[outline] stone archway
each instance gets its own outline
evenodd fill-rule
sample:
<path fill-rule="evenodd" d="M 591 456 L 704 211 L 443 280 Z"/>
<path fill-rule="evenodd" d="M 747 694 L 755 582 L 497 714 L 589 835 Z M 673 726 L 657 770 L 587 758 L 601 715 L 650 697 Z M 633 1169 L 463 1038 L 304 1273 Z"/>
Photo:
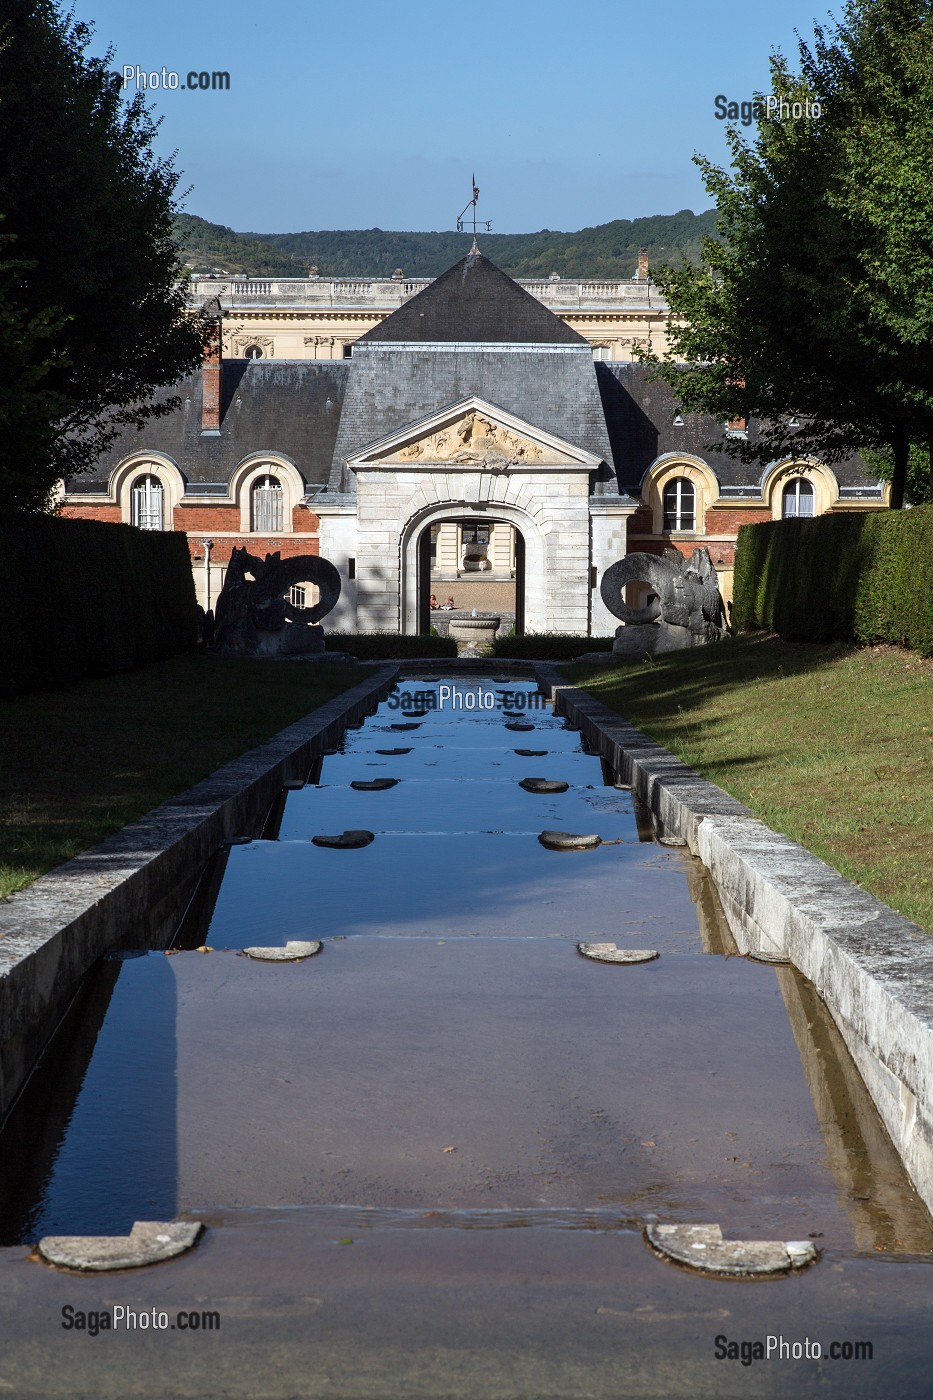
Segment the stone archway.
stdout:
<path fill-rule="evenodd" d="M 440 613 L 432 613 L 430 599 L 434 595 L 453 598 L 454 607 L 451 618 L 475 607 L 481 616 L 498 613 L 502 618 L 503 634 L 511 629 L 520 634 L 524 631 L 525 605 L 525 540 L 521 530 L 511 523 L 483 510 L 466 517 L 459 515 L 423 525 L 416 542 L 418 561 L 417 631 L 425 636 L 435 624 L 443 635 L 446 631 Z M 436 557 L 446 554 L 450 535 L 456 540 L 454 560 Z"/>
<path fill-rule="evenodd" d="M 430 594 L 430 574 L 426 564 L 431 527 L 452 520 L 472 520 L 510 524 L 515 531 L 516 562 L 515 595 L 516 631 L 542 631 L 547 629 L 546 547 L 543 534 L 533 518 L 522 509 L 499 502 L 481 502 L 449 501 L 417 512 L 406 524 L 401 534 L 401 630 L 407 635 L 428 630 L 429 611 L 426 607 Z"/>

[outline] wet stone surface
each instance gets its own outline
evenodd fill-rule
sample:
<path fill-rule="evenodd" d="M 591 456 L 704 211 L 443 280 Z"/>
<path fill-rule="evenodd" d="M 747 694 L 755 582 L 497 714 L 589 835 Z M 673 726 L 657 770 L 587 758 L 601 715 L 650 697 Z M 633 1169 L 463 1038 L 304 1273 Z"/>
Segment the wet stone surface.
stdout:
<path fill-rule="evenodd" d="M 652 961 L 660 956 L 659 951 L 651 949 L 618 948 L 617 944 L 608 942 L 582 942 L 577 945 L 578 950 L 584 957 L 594 961 L 618 964 L 634 964 Z"/>
<path fill-rule="evenodd" d="M 360 849 L 372 843 L 375 837 L 373 832 L 361 829 L 349 829 L 337 834 L 315 834 L 311 839 L 315 846 L 331 849 Z"/>
<path fill-rule="evenodd" d="M 291 940 L 283 946 L 279 947 L 272 946 L 264 947 L 248 947 L 242 951 L 250 958 L 257 961 L 276 962 L 297 962 L 313 956 L 321 951 L 322 945 L 318 940 L 305 941 L 297 940 Z"/>
<path fill-rule="evenodd" d="M 145 1267 L 171 1259 L 193 1248 L 203 1231 L 203 1225 L 197 1222 L 147 1222 L 135 1222 L 128 1236 L 47 1236 L 39 1241 L 38 1252 L 43 1261 L 65 1269 L 90 1272 L 107 1272 Z"/>

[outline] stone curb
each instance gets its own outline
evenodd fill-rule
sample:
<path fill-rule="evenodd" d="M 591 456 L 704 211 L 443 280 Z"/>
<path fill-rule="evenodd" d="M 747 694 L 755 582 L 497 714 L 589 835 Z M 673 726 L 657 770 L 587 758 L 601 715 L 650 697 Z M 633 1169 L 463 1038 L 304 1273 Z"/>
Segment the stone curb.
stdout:
<path fill-rule="evenodd" d="M 8 1111 L 83 974 L 137 922 L 143 920 L 193 880 L 213 854 L 230 839 L 258 830 L 276 795 L 287 781 L 306 775 L 317 753 L 333 744 L 346 726 L 372 711 L 397 681 L 398 666 L 382 665 L 364 680 L 214 773 L 0 903 L 0 1122 Z"/>
<path fill-rule="evenodd" d="M 710 870 L 740 952 L 787 959 L 814 984 L 830 1011 L 918 1193 L 933 1211 L 933 938 L 783 834 L 771 830 L 742 805 L 584 691 L 567 683 L 552 664 L 535 667 L 539 687 L 554 700 L 554 710 L 578 727 L 592 749 L 601 755 L 651 813 L 659 836 L 682 839 Z"/>

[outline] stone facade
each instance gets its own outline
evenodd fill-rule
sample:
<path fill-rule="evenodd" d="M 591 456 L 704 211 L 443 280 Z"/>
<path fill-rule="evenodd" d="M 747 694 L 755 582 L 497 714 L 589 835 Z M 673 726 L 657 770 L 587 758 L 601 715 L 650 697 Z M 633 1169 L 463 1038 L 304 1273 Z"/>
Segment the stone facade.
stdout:
<path fill-rule="evenodd" d="M 355 342 L 428 286 L 431 279 L 386 278 L 378 279 L 292 279 L 200 277 L 191 278 L 191 301 L 196 308 L 219 296 L 225 309 L 223 350 L 226 357 L 239 358 L 256 355 L 260 358 L 338 360 L 348 357 Z M 636 347 L 664 353 L 667 343 L 668 306 L 657 287 L 650 281 L 645 262 L 638 278 L 591 281 L 559 278 L 522 280 L 518 284 L 591 344 L 597 360 L 632 361 Z"/>

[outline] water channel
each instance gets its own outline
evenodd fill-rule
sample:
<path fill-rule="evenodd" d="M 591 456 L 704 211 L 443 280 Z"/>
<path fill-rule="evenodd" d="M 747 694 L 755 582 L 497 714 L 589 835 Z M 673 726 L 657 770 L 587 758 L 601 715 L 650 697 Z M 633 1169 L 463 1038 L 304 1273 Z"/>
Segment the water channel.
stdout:
<path fill-rule="evenodd" d="M 898 1261 L 929 1290 L 933 1230 L 819 997 L 798 973 L 738 956 L 706 872 L 690 855 L 654 841 L 647 817 L 525 679 L 505 675 L 480 681 L 424 675 L 406 679 L 364 724 L 348 731 L 301 788 L 283 794 L 260 839 L 234 844 L 219 857 L 169 951 L 126 945 L 93 971 L 0 1138 L 0 1245 L 24 1245 L 44 1234 L 125 1233 L 135 1220 L 189 1216 L 223 1224 L 243 1211 L 316 1213 L 332 1235 L 352 1208 L 354 1229 L 428 1224 L 453 1242 L 462 1228 L 504 1225 L 632 1234 L 650 1212 L 669 1222 L 718 1223 L 729 1238 L 814 1239 L 825 1254 L 812 1273 L 857 1260 L 895 1304 Z M 575 947 L 582 939 L 657 950 L 661 957 L 636 967 L 588 962 Z M 290 939 L 322 939 L 322 953 L 301 963 L 268 964 L 240 955 L 247 945 L 280 945 Z M 600 834 L 596 849 L 553 851 L 537 839 L 545 829 Z M 322 848 L 313 837 L 365 829 L 375 838 L 360 849 Z M 537 794 L 519 786 L 529 776 L 566 781 L 566 792 Z M 382 778 L 398 780 L 381 791 L 351 786 Z M 645 1269 L 675 1271 L 645 1252 Z"/>

